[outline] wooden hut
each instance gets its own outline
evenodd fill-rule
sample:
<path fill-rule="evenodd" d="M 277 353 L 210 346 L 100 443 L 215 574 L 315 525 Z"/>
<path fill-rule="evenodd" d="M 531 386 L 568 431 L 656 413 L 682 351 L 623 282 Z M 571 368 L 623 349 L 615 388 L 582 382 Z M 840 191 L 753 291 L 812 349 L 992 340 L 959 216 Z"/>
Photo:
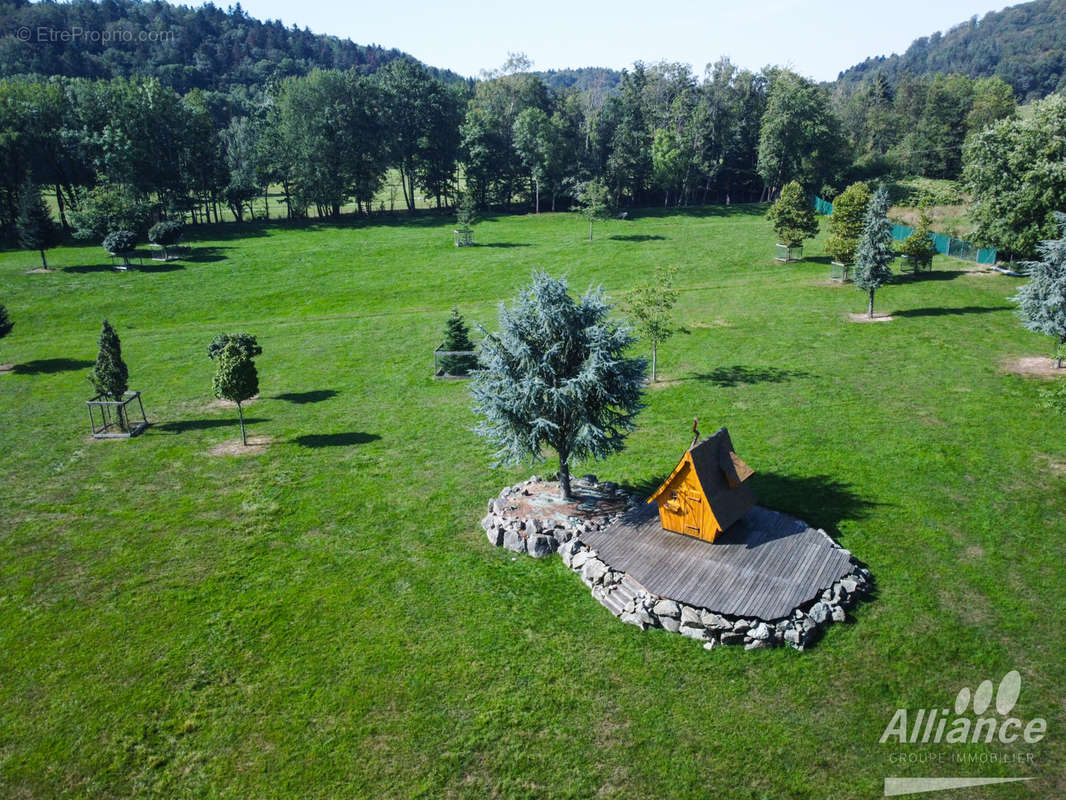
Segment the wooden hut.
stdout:
<path fill-rule="evenodd" d="M 662 527 L 667 530 L 692 536 L 710 542 L 745 515 L 754 505 L 754 496 L 749 484 L 753 470 L 735 454 L 728 431 L 723 427 L 714 434 L 693 445 L 667 479 L 647 502 L 657 502 Z"/>

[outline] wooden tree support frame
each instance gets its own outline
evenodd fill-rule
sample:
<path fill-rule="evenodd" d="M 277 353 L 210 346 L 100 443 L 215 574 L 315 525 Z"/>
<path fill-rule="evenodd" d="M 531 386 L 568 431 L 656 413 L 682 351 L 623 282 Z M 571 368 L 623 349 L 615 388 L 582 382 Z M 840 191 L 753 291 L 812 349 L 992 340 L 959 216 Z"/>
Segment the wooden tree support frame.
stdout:
<path fill-rule="evenodd" d="M 468 228 L 454 229 L 454 242 L 456 247 L 473 246 L 473 230 Z"/>
<path fill-rule="evenodd" d="M 86 402 L 89 413 L 92 437 L 98 439 L 132 438 L 145 430 L 148 424 L 139 391 L 127 391 L 121 401 L 110 400 L 101 394 Z M 129 407 L 136 400 L 141 420 L 130 420 Z M 126 420 L 126 431 L 122 430 L 120 419 Z"/>
<path fill-rule="evenodd" d="M 797 262 L 802 260 L 802 254 L 803 250 L 802 245 L 794 247 L 780 243 L 775 244 L 775 260 L 784 263 Z"/>

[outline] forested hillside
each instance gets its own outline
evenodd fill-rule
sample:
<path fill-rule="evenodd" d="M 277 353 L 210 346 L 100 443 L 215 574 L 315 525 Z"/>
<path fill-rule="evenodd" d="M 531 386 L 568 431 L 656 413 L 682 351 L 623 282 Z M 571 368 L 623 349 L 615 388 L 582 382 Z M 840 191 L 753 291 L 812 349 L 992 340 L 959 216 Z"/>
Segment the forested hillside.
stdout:
<path fill-rule="evenodd" d="M 320 35 L 275 21 L 262 22 L 247 15 L 238 4 L 225 11 L 210 4 L 194 8 L 166 3 L 123 0 L 28 3 L 24 0 L 0 1 L 0 19 L 5 20 L 4 36 L 0 37 L 0 76 L 27 74 L 105 79 L 120 77 L 152 77 L 181 93 L 194 89 L 224 90 L 236 85 L 252 86 L 294 75 L 307 74 L 312 68 L 354 69 L 371 72 L 390 61 L 412 57 L 398 50 L 359 44 L 333 36 Z M 457 74 L 431 68 L 432 73 L 447 80 L 462 80 Z"/>
<path fill-rule="evenodd" d="M 852 89 L 876 75 L 881 75 L 892 85 L 907 76 L 956 73 L 972 77 L 999 77 L 1011 86 L 1019 100 L 1033 100 L 1066 88 L 1066 0 L 1034 0 L 961 23 L 945 33 L 938 32 L 915 40 L 903 55 L 871 58 L 841 73 L 837 88 Z"/>

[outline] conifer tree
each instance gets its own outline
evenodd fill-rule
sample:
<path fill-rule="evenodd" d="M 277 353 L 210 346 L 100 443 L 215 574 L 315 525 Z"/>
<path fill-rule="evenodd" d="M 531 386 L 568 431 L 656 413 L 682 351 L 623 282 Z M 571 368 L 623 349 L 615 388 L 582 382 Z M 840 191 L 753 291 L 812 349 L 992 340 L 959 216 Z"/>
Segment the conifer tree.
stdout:
<path fill-rule="evenodd" d="M 257 371 L 254 362 L 236 342 L 230 340 L 219 353 L 218 366 L 213 381 L 213 389 L 216 397 L 234 402 L 238 408 L 243 446 L 247 444 L 245 422 L 243 416 L 242 403 L 256 395 L 259 391 Z"/>
<path fill-rule="evenodd" d="M 469 329 L 463 317 L 454 307 L 446 325 L 445 336 L 442 349 L 449 352 L 469 352 L 475 349 L 469 335 Z M 440 367 L 445 374 L 456 376 L 466 375 L 472 370 L 477 368 L 477 358 L 473 355 L 458 355 L 441 357 Z"/>
<path fill-rule="evenodd" d="M 1025 263 L 1031 280 L 1019 288 L 1012 300 L 1018 304 L 1018 312 L 1024 326 L 1029 330 L 1055 337 L 1059 343 L 1054 357 L 1056 368 L 1062 368 L 1066 350 L 1066 214 L 1055 213 L 1054 217 L 1062 236 L 1058 239 L 1042 241 L 1037 248 L 1042 260 Z"/>
<path fill-rule="evenodd" d="M 857 288 L 868 293 L 868 317 L 873 318 L 874 298 L 875 292 L 890 279 L 892 273 L 889 265 L 894 257 L 892 246 L 892 225 L 888 218 L 889 199 L 887 190 L 882 184 L 869 202 L 865 218 L 863 230 L 856 253 L 854 282 Z"/>
<path fill-rule="evenodd" d="M 89 379 L 98 395 L 108 398 L 113 401 L 119 402 L 123 400 L 128 387 L 128 369 L 122 358 L 120 339 L 111 324 L 104 319 L 98 342 L 98 355 Z M 126 421 L 121 407 L 119 407 L 117 420 L 120 430 L 127 430 Z"/>
<path fill-rule="evenodd" d="M 18 215 L 16 226 L 19 243 L 25 249 L 39 251 L 43 269 L 48 270 L 45 254 L 45 250 L 53 248 L 60 242 L 61 232 L 53 220 L 36 184 L 28 179 L 23 185 L 20 195 Z"/>
<path fill-rule="evenodd" d="M 647 364 L 643 358 L 626 358 L 625 353 L 634 340 L 627 326 L 606 318 L 611 307 L 600 289 L 590 290 L 576 302 L 568 293 L 566 279 L 557 280 L 538 270 L 509 308 L 500 305 L 498 335 L 486 332 L 479 351 L 481 368 L 475 375 L 471 388 L 474 410 L 482 419 L 475 430 L 495 445 L 498 462 L 517 463 L 523 459 L 541 460 L 543 446 L 552 447 L 559 457 L 559 476 L 564 497 L 571 500 L 570 462 L 591 457 L 598 459 L 621 450 L 642 404 L 641 399 Z"/>
<path fill-rule="evenodd" d="M 812 204 L 808 201 L 801 185 L 796 181 L 791 181 L 782 188 L 780 195 L 768 212 L 767 217 L 772 223 L 781 243 L 790 248 L 801 247 L 805 239 L 812 238 L 818 234 L 819 228 Z"/>
<path fill-rule="evenodd" d="M 917 227 L 901 244 L 900 251 L 914 261 L 916 269 L 921 266 L 927 266 L 936 252 L 933 242 L 931 230 L 932 221 L 927 209 L 924 205 L 919 208 L 919 215 Z"/>

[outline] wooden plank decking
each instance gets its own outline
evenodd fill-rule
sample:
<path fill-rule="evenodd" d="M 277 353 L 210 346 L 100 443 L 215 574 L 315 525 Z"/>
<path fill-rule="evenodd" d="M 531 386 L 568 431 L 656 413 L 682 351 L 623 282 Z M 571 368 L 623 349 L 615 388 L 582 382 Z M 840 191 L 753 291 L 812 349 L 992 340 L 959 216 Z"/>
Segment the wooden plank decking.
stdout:
<path fill-rule="evenodd" d="M 810 528 L 794 517 L 757 506 L 713 543 L 662 530 L 656 505 L 645 504 L 603 531 L 585 533 L 581 537 L 613 570 L 624 571 L 652 594 L 729 615 L 774 620 L 787 616 L 794 608 L 819 596 L 823 590 L 854 569 L 850 553 L 834 544 L 823 532 Z"/>

